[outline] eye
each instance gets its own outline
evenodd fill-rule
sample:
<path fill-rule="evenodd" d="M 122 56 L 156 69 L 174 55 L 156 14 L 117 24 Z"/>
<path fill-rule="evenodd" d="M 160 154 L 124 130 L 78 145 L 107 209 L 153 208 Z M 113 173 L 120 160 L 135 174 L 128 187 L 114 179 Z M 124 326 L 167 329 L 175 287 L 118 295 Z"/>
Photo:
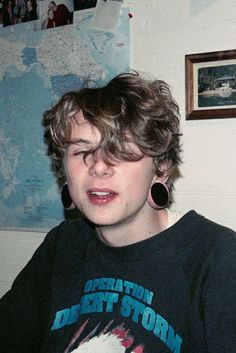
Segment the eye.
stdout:
<path fill-rule="evenodd" d="M 75 151 L 74 150 L 73 155 L 77 156 L 81 156 L 86 155 L 84 154 L 89 151 L 84 150 L 78 150 L 80 151 Z"/>

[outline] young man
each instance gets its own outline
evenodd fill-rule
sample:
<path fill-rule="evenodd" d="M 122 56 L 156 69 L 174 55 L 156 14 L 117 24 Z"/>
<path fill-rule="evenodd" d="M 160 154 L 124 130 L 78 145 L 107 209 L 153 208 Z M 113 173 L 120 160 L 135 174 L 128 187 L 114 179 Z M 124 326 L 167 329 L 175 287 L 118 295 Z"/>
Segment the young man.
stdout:
<path fill-rule="evenodd" d="M 67 207 L 77 206 L 83 215 L 82 219 L 64 222 L 50 232 L 29 263 L 15 281 L 11 290 L 2 299 L 0 305 L 0 339 L 1 353 L 23 352 L 36 353 L 99 352 L 168 353 L 233 353 L 236 346 L 236 241 L 234 232 L 210 221 L 192 211 L 182 216 L 168 211 L 169 194 L 172 184 L 170 177 L 179 163 L 180 143 L 178 108 L 172 97 L 167 84 L 162 81 L 145 79 L 134 73 L 118 75 L 103 88 L 84 88 L 79 91 L 65 94 L 55 106 L 44 114 L 44 122 L 50 153 L 53 157 L 58 175 L 66 183 L 63 188 L 63 200 Z"/>

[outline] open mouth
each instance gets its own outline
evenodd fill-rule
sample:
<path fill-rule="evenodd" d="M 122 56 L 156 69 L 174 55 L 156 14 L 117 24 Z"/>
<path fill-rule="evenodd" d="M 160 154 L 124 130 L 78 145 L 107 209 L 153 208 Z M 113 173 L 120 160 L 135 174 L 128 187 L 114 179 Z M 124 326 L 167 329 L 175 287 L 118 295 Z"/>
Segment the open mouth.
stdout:
<path fill-rule="evenodd" d="M 102 192 L 96 191 L 92 191 L 91 194 L 94 195 L 100 196 L 104 196 L 109 195 L 114 193 L 112 192 L 104 192 L 100 191 Z"/>
<path fill-rule="evenodd" d="M 86 192 L 90 201 L 91 202 L 95 204 L 105 204 L 114 200 L 118 194 L 114 192 L 109 190 L 110 191 L 90 190 Z"/>

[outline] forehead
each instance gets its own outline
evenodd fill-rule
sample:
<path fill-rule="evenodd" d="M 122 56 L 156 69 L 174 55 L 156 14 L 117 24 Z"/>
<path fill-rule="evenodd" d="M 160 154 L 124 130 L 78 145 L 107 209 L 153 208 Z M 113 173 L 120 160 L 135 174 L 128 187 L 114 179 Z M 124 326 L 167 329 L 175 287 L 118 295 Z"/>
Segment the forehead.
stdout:
<path fill-rule="evenodd" d="M 75 115 L 75 119 L 72 120 L 71 125 L 71 140 L 72 142 L 76 142 L 77 140 L 81 140 L 85 139 L 92 142 L 93 143 L 99 143 L 100 139 L 100 133 L 98 129 L 87 121 L 84 117 L 82 111 L 80 111 Z"/>

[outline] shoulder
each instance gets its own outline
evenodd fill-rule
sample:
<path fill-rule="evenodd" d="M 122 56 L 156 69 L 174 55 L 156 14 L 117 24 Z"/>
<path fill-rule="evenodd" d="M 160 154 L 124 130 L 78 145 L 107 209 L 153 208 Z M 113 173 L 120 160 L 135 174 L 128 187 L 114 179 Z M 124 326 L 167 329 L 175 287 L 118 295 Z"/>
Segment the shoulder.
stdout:
<path fill-rule="evenodd" d="M 176 250 L 180 260 L 187 275 L 196 278 L 201 271 L 208 266 L 214 266 L 213 262 L 224 263 L 226 266 L 226 263 L 236 264 L 236 235 L 233 230 L 212 221 L 200 215 L 193 211 L 189 211 L 178 223 L 178 235 L 176 238 Z"/>
<path fill-rule="evenodd" d="M 179 244 L 186 245 L 190 243 L 193 245 L 197 245 L 201 243 L 203 247 L 205 245 L 207 248 L 225 244 L 226 247 L 229 243 L 235 244 L 236 240 L 236 233 L 231 229 L 210 220 L 199 214 L 194 211 L 190 211 L 185 215 L 182 218 L 179 222 L 182 228 L 181 235 L 180 233 L 178 238 Z"/>
<path fill-rule="evenodd" d="M 57 8 L 61 9 L 65 9 L 68 10 L 67 6 L 64 4 L 61 4 L 57 5 Z"/>

